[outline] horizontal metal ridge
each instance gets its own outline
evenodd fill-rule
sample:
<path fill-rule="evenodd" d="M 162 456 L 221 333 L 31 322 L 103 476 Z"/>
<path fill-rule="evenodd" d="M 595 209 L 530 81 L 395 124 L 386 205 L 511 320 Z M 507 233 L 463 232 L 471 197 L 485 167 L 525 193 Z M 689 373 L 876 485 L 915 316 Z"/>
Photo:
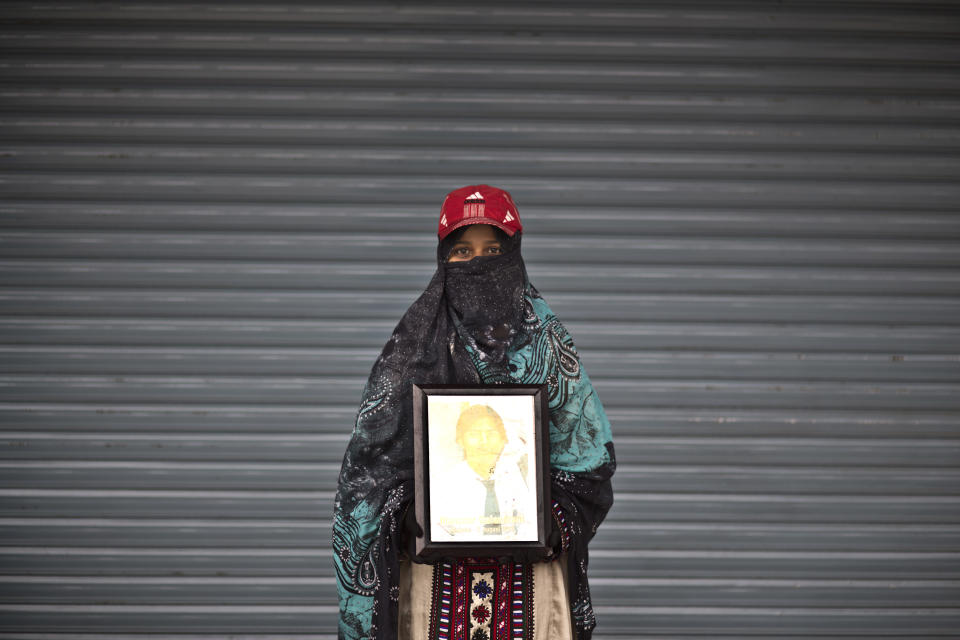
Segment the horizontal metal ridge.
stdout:
<path fill-rule="evenodd" d="M 720 579 L 776 579 L 785 575 L 792 579 L 847 580 L 954 580 L 960 567 L 960 553 L 888 552 L 690 550 L 629 549 L 630 562 L 625 561 L 622 550 L 604 548 L 590 551 L 591 580 L 613 580 L 641 575 L 652 578 L 698 577 Z M 38 547 L 3 547 L 0 553 L 8 575 L 64 578 L 72 576 L 122 578 L 180 576 L 203 577 L 235 576 L 251 578 L 262 577 L 326 577 L 335 575 L 326 548 L 231 548 L 221 549 L 48 547 L 43 554 Z"/>
<path fill-rule="evenodd" d="M 6 575 L 0 577 L 0 584 L 13 585 L 56 584 L 61 581 L 72 589 L 79 585 L 127 585 L 138 586 L 172 584 L 211 586 L 226 585 L 261 584 L 265 586 L 282 586 L 332 584 L 330 578 L 291 576 L 263 577 L 241 576 L 181 576 L 177 577 L 155 576 L 54 576 Z M 591 579 L 591 585 L 651 587 L 692 587 L 713 586 L 717 587 L 756 586 L 811 588 L 840 586 L 841 582 L 835 579 L 707 578 L 689 578 L 675 577 L 667 578 L 635 577 L 631 578 L 601 578 Z M 899 587 L 909 588 L 960 587 L 960 581 L 939 579 L 919 580 L 889 580 L 853 579 L 845 582 L 849 587 L 869 589 Z"/>
<path fill-rule="evenodd" d="M 671 465 L 703 467 L 705 473 L 721 474 L 715 469 L 732 465 L 754 468 L 758 474 L 770 466 L 780 466 L 785 472 L 782 482 L 799 477 L 789 470 L 822 469 L 824 479 L 832 477 L 833 470 L 856 469 L 889 472 L 891 478 L 923 466 L 948 473 L 960 456 L 960 438 L 955 431 L 940 438 L 872 438 L 868 436 L 839 438 L 783 437 L 754 435 L 737 437 L 721 433 L 711 437 L 667 437 L 630 435 L 631 422 L 621 425 L 613 424 L 618 461 L 627 465 Z M 353 422 L 317 423 L 314 434 L 273 433 L 266 422 L 259 433 L 226 434 L 149 432 L 141 434 L 102 432 L 0 432 L 7 447 L 3 453 L 3 461 L 51 461 L 178 462 L 219 462 L 262 463 L 322 464 L 331 479 L 342 460 Z M 624 478 L 640 478 L 639 474 L 627 471 Z"/>
<path fill-rule="evenodd" d="M 0 478 L 8 496 L 64 497 L 58 493 L 14 494 L 14 490 L 58 491 L 60 487 L 70 487 L 69 491 L 92 491 L 123 487 L 124 495 L 109 493 L 109 497 L 137 497 L 142 490 L 144 498 L 170 497 L 156 492 L 180 491 L 194 499 L 228 497 L 216 492 L 233 491 L 239 499 L 256 499 L 256 495 L 247 496 L 245 492 L 277 491 L 277 499 L 283 499 L 283 492 L 334 491 L 340 464 L 335 460 L 311 463 L 230 461 L 58 460 L 0 460 Z M 823 466 L 810 459 L 810 466 L 763 464 L 763 460 L 737 466 L 729 465 L 638 464 L 629 469 L 619 464 L 616 483 L 618 492 L 707 493 L 727 494 L 753 491 L 762 486 L 766 492 L 781 495 L 804 493 L 820 495 L 952 495 L 960 478 L 960 472 L 945 467 L 928 467 L 907 455 L 895 466 L 884 466 L 879 460 L 869 466 L 851 456 L 850 465 Z"/>
<path fill-rule="evenodd" d="M 801 596 L 808 606 L 824 606 L 842 597 L 846 606 L 950 606 L 960 592 L 960 582 L 945 580 L 912 581 L 908 580 L 804 580 L 685 578 L 599 578 L 590 579 L 591 592 L 608 606 L 656 606 L 689 602 L 704 606 L 730 606 L 748 596 L 756 606 L 790 606 Z M 127 605 L 150 603 L 232 604 L 244 602 L 260 605 L 287 603 L 292 605 L 314 603 L 334 586 L 334 577 L 220 578 L 106 578 L 54 577 L 0 578 L 0 590 L 10 605 L 59 602 L 71 605 L 93 605 L 105 601 Z"/>
<path fill-rule="evenodd" d="M 960 220 L 950 202 L 926 211 L 914 205 L 900 209 L 876 202 L 843 209 L 834 202 L 821 208 L 799 208 L 795 203 L 777 207 L 754 205 L 736 209 L 716 202 L 700 207 L 661 207 L 641 200 L 606 203 L 601 207 L 549 193 L 542 184 L 526 184 L 514 192 L 524 197 L 523 216 L 526 237 L 617 236 L 622 238 L 654 236 L 671 237 L 839 239 L 883 239 L 941 241 L 960 239 Z M 437 231 L 432 212 L 437 211 L 436 193 L 418 193 L 396 193 L 394 202 L 376 202 L 381 192 L 361 193 L 364 203 L 341 203 L 320 194 L 310 202 L 274 203 L 236 202 L 224 195 L 219 203 L 192 201 L 188 203 L 147 202 L 140 198 L 127 202 L 42 198 L 31 201 L 8 198 L 0 202 L 0 225 L 7 230 L 47 230 L 167 232 L 274 233 L 294 231 L 307 233 L 414 234 L 430 237 Z"/>
<path fill-rule="evenodd" d="M 392 266 L 414 264 L 430 272 L 437 245 L 435 238 L 408 231 L 388 234 L 354 233 L 327 233 L 295 231 L 280 233 L 201 231 L 173 233 L 168 232 L 8 230 L 0 238 L 0 254 L 6 258 L 66 260 L 121 260 L 236 261 L 316 264 L 340 261 L 351 263 L 389 262 Z M 533 233 L 523 240 L 523 254 L 531 269 L 537 264 L 613 264 L 618 266 L 674 264 L 687 265 L 747 265 L 837 267 L 863 266 L 887 268 L 960 267 L 960 240 L 863 239 L 746 237 L 726 238 L 646 234 L 642 236 L 594 235 L 574 237 L 551 233 Z"/>
<path fill-rule="evenodd" d="M 749 496 L 752 500 L 731 500 L 729 494 L 715 493 L 701 498 L 672 493 L 669 499 L 653 499 L 646 495 L 632 493 L 626 487 L 619 506 L 608 515 L 612 533 L 617 524 L 625 525 L 627 530 L 636 522 L 683 521 L 705 523 L 734 521 L 775 523 L 782 522 L 833 523 L 896 523 L 907 517 L 917 524 L 958 524 L 956 500 L 944 495 L 876 495 L 810 496 L 800 501 L 795 495 Z M 127 497 L 103 496 L 89 489 L 90 496 L 80 494 L 67 497 L 48 496 L 27 492 L 25 496 L 8 496 L 0 514 L 8 519 L 28 510 L 35 512 L 29 523 L 40 526 L 49 518 L 82 519 L 97 518 L 164 519 L 187 526 L 200 526 L 209 521 L 262 519 L 282 528 L 286 521 L 312 521 L 318 512 L 325 518 L 332 512 L 333 492 L 325 481 L 323 498 L 244 497 L 238 492 L 195 490 L 170 498 L 151 495 L 160 492 L 146 490 Z M 646 515 L 639 520 L 628 512 L 632 509 L 643 511 Z M 761 518 L 754 513 L 762 509 L 766 514 Z"/>
<path fill-rule="evenodd" d="M 265 347 L 205 347 L 163 346 L 157 347 L 64 345 L 0 346 L 0 358 L 5 361 L 4 371 L 9 374 L 43 375 L 49 373 L 84 375 L 235 375 L 241 371 L 254 372 L 258 376 L 368 375 L 379 351 L 367 348 Z M 775 352 L 709 352 L 623 349 L 619 350 L 592 350 L 581 357 L 597 380 L 633 377 L 637 379 L 746 380 L 765 379 L 783 381 L 893 381 L 960 382 L 960 355 L 936 354 L 797 353 Z"/>
<path fill-rule="evenodd" d="M 893 41 L 858 30 L 784 30 L 773 36 L 770 30 L 776 23 L 765 25 L 765 38 L 745 38 L 722 28 L 703 30 L 658 29 L 641 22 L 628 31 L 617 25 L 595 25 L 588 21 L 563 29 L 548 29 L 537 34 L 519 35 L 514 24 L 451 24 L 441 31 L 418 25 L 358 24 L 318 24 L 316 29 L 286 28 L 281 24 L 240 26 L 208 23 L 186 29 L 181 25 L 134 22 L 72 25 L 52 18 L 50 27 L 39 28 L 28 23 L 0 30 L 7 52 L 29 52 L 39 56 L 70 52 L 189 56 L 198 58 L 213 54 L 229 54 L 233 60 L 271 58 L 276 59 L 310 58 L 320 55 L 363 58 L 382 57 L 411 61 L 424 59 L 443 50 L 446 59 L 585 61 L 600 60 L 609 62 L 755 60 L 765 63 L 795 61 L 809 64 L 811 60 L 830 65 L 864 62 L 874 64 L 940 63 L 944 51 L 956 46 L 949 34 L 902 35 Z"/>
<path fill-rule="evenodd" d="M 724 3 L 707 12 L 702 2 L 676 1 L 646 3 L 640 8 L 617 2 L 595 2 L 588 6 L 575 2 L 534 3 L 527 6 L 499 2 L 470 7 L 429 3 L 394 5 L 377 2 L 330 3 L 235 3 L 225 6 L 194 4 L 187 13 L 179 3 L 159 2 L 129 4 L 118 2 L 103 3 L 99 12 L 92 14 L 87 7 L 70 5 L 53 8 L 26 2 L 11 2 L 6 13 L 19 19 L 43 20 L 54 24 L 75 21 L 88 25 L 96 17 L 95 24 L 167 22 L 185 29 L 199 24 L 242 25 L 246 31 L 260 25 L 289 25 L 299 30 L 362 25 L 371 28 L 397 28 L 412 25 L 424 31 L 434 28 L 445 31 L 458 25 L 469 26 L 481 33 L 491 28 L 531 34 L 559 28 L 575 31 L 588 25 L 632 32 L 639 27 L 661 34 L 664 29 L 679 28 L 696 33 L 726 29 L 734 33 L 752 32 L 756 29 L 772 33 L 805 31 L 861 33 L 894 36 L 952 34 L 959 30 L 949 19 L 951 5 L 938 2 L 904 3 L 887 0 L 871 3 L 869 14 L 865 13 L 861 2 L 841 2 L 771 6 L 766 3 Z"/>
<path fill-rule="evenodd" d="M 463 62 L 435 57 L 423 61 L 383 60 L 280 60 L 257 59 L 247 62 L 226 56 L 219 59 L 162 56 L 147 57 L 85 56 L 75 54 L 67 56 L 39 58 L 35 55 L 7 54 L 0 63 L 4 79 L 28 86 L 48 85 L 81 86 L 96 83 L 127 82 L 144 88 L 177 86 L 207 82 L 229 85 L 263 84 L 290 89 L 306 89 L 319 85 L 386 88 L 418 88 L 422 87 L 518 89 L 540 91 L 565 88 L 574 82 L 579 89 L 630 90 L 640 83 L 648 90 L 676 90 L 695 85 L 704 90 L 747 91 L 772 90 L 818 92 L 830 91 L 848 95 L 888 92 L 908 92 L 929 98 L 960 88 L 960 80 L 952 70 L 932 65 L 901 69 L 896 66 L 856 65 L 829 74 L 814 64 L 765 63 L 677 62 L 653 62 L 638 64 L 567 61 L 511 61 L 506 64 L 494 64 L 483 59 Z"/>
<path fill-rule="evenodd" d="M 594 381 L 598 393 L 605 403 L 615 407 L 636 406 L 744 407 L 793 409 L 801 407 L 935 410 L 940 411 L 960 410 L 960 383 L 910 381 L 865 382 L 752 380 L 691 380 L 611 378 L 599 378 Z M 90 375 L 0 375 L 0 400 L 19 402 L 48 401 L 84 402 L 92 404 L 111 402 L 119 396 L 133 403 L 172 402 L 185 405 L 194 403 L 267 404 L 273 403 L 314 404 L 332 403 L 359 396 L 365 377 L 319 376 L 214 376 Z"/>
<path fill-rule="evenodd" d="M 30 604 L 0 604 L 0 611 L 39 611 L 67 613 L 72 611 L 109 612 L 191 613 L 204 612 L 235 613 L 254 612 L 266 614 L 277 613 L 283 614 L 298 613 L 327 613 L 336 612 L 337 606 L 309 605 L 236 605 L 222 604 L 200 605 L 193 604 L 157 605 L 141 604 L 137 605 L 107 604 Z"/>
<path fill-rule="evenodd" d="M 583 220 L 583 208 L 622 207 L 630 205 L 693 207 L 800 208 L 823 207 L 861 210 L 868 201 L 885 210 L 941 211 L 960 199 L 960 186 L 953 180 L 878 182 L 870 180 L 817 180 L 815 189 L 805 182 L 784 177 L 759 179 L 699 177 L 695 179 L 630 177 L 551 179 L 530 169 L 534 176 L 499 170 L 486 176 L 488 182 L 509 188 L 516 198 L 544 203 L 562 201 L 568 206 L 580 206 Z M 255 202 L 264 207 L 274 204 L 350 201 L 361 191 L 366 199 L 388 205 L 390 209 L 432 193 L 427 208 L 432 223 L 436 194 L 448 190 L 450 184 L 472 184 L 478 177 L 474 171 L 397 177 L 392 171 L 376 174 L 357 173 L 333 176 L 210 174 L 196 174 L 185 169 L 167 173 L 127 174 L 119 167 L 114 172 L 83 174 L 49 171 L 0 171 L 0 187 L 11 199 L 91 199 L 115 203 L 149 201 L 173 203 Z"/>
<path fill-rule="evenodd" d="M 393 265 L 412 262 L 420 265 L 436 256 L 436 239 L 416 232 L 392 232 L 389 237 L 373 237 L 368 233 L 329 233 L 294 231 L 282 233 L 199 231 L 172 233 L 168 232 L 90 231 L 9 231 L 0 238 L 0 252 L 7 257 L 66 259 L 151 259 L 277 261 L 383 261 Z M 553 233 L 541 233 L 523 237 L 524 258 L 534 264 L 561 259 L 566 263 L 612 262 L 620 265 L 639 264 L 749 264 L 843 266 L 960 266 L 960 241 L 857 238 L 783 238 L 767 237 L 725 238 L 646 234 L 635 237 L 570 236 Z"/>
<path fill-rule="evenodd" d="M 343 398 L 348 404 L 308 405 L 274 404 L 266 405 L 192 404 L 105 402 L 96 404 L 60 402 L 0 403 L 0 423 L 3 432 L 86 433 L 127 434 L 135 423 L 143 431 L 152 430 L 172 435 L 195 434 L 200 430 L 206 434 L 262 434 L 266 424 L 275 432 L 294 434 L 326 432 L 345 449 L 358 409 L 349 398 Z M 805 407 L 788 410 L 767 408 L 611 407 L 606 410 L 615 427 L 616 439 L 632 434 L 637 436 L 708 437 L 763 437 L 776 436 L 895 439 L 902 438 L 955 438 L 959 430 L 955 412 L 851 408 L 831 409 Z"/>
<path fill-rule="evenodd" d="M 629 91 L 625 88 L 579 92 L 568 85 L 550 90 L 534 89 L 468 88 L 406 87 L 403 92 L 372 87 L 329 88 L 314 86 L 298 88 L 246 85 L 233 87 L 215 86 L 134 86 L 130 80 L 121 87 L 65 86 L 59 80 L 56 87 L 12 82 L 8 77 L 0 91 L 0 113 L 34 114 L 38 112 L 99 115 L 119 112 L 128 115 L 178 114 L 182 117 L 234 115 L 321 118 L 366 116 L 425 119 L 455 115 L 466 118 L 510 118 L 519 122 L 569 117 L 585 122 L 654 117 L 677 121 L 691 118 L 722 122 L 752 123 L 757 121 L 793 124 L 815 113 L 817 121 L 856 125 L 938 123 L 955 128 L 960 99 L 946 93 L 923 99 L 891 93 L 882 96 L 810 92 L 800 93 L 765 91 L 760 87 L 746 88 L 689 86 L 660 90 Z"/>
<path fill-rule="evenodd" d="M 324 290 L 231 289 L 129 288 L 32 288 L 0 287 L 0 301 L 7 317 L 55 318 L 109 318 L 150 321 L 180 318 L 193 320 L 258 318 L 263 321 L 286 320 L 343 320 L 359 318 L 395 323 L 421 292 L 410 289 L 356 293 Z M 862 330 L 880 325 L 946 326 L 954 324 L 960 313 L 960 300 L 939 296 L 890 297 L 886 296 L 750 294 L 730 295 L 715 293 L 549 293 L 549 304 L 565 322 L 700 322 L 703 318 L 703 309 L 709 307 L 715 323 L 746 323 L 753 327 L 767 323 L 859 325 Z M 236 349 L 258 349 L 255 345 L 236 345 Z M 303 344 L 304 354 L 314 348 Z"/>
<path fill-rule="evenodd" d="M 631 264 L 568 264 L 561 259 L 551 264 L 529 265 L 530 280 L 543 292 L 560 291 L 567 293 L 605 292 L 624 293 L 662 293 L 680 289 L 688 293 L 740 295 L 766 293 L 807 295 L 820 294 L 957 296 L 960 292 L 960 273 L 955 269 L 928 267 L 909 268 L 854 266 L 785 265 Z M 412 281 L 426 285 L 436 267 L 428 262 L 391 264 L 389 270 L 377 262 L 337 262 L 205 260 L 63 259 L 10 259 L 0 260 L 5 286 L 93 287 L 97 288 L 147 286 L 226 289 L 273 288 L 284 290 L 380 291 L 409 286 Z"/>
<path fill-rule="evenodd" d="M 737 552 L 764 553 L 772 561 L 784 552 L 789 559 L 799 552 L 831 554 L 838 559 L 843 557 L 877 559 L 867 554 L 920 553 L 919 560 L 924 560 L 932 553 L 940 554 L 936 561 L 943 564 L 956 556 L 957 525 L 939 525 L 934 522 L 919 522 L 909 528 L 888 523 L 806 522 L 796 519 L 779 522 L 738 524 L 698 518 L 691 511 L 688 522 L 607 522 L 600 528 L 590 547 L 591 551 L 619 553 L 623 564 L 637 551 L 656 552 L 676 556 L 691 552 Z M 139 550 L 190 548 L 196 552 L 205 549 L 217 550 L 258 546 L 266 550 L 301 549 L 330 550 L 330 521 L 266 521 L 253 519 L 209 521 L 191 519 L 149 518 L 118 519 L 114 518 L 38 518 L 33 520 L 1 518 L 0 523 L 0 541 L 5 546 L 38 546 Z"/>
<path fill-rule="evenodd" d="M 718 322 L 675 321 L 637 322 L 607 322 L 576 321 L 565 323 L 587 359 L 591 349 L 620 349 L 626 344 L 635 350 L 660 349 L 691 351 L 736 351 L 821 352 L 901 354 L 944 353 L 944 345 L 953 345 L 960 337 L 960 328 L 947 325 L 886 326 L 881 324 Z M 216 318 L 198 320 L 186 318 L 60 318 L 23 316 L 14 318 L 0 318 L 0 335 L 7 343 L 61 345 L 95 345 L 99 344 L 157 346 L 271 346 L 340 347 L 381 349 L 395 326 L 395 321 L 296 320 Z"/>
<path fill-rule="evenodd" d="M 953 179 L 960 171 L 960 158 L 915 148 L 891 154 L 867 149 L 849 151 L 840 149 L 810 151 L 801 154 L 793 150 L 747 148 L 674 150 L 666 149 L 566 149 L 560 139 L 552 147 L 500 149 L 470 148 L 462 140 L 456 148 L 402 145 L 353 147 L 325 144 L 299 148 L 197 144 L 157 145 L 103 142 L 66 145 L 47 143 L 5 143 L 0 163 L 12 181 L 16 172 L 74 172 L 85 178 L 95 174 L 166 174 L 180 172 L 187 162 L 197 175 L 224 176 L 253 173 L 259 181 L 270 175 L 280 179 L 319 175 L 327 176 L 363 174 L 432 175 L 501 172 L 555 180 L 568 177 L 584 180 L 629 178 L 702 180 L 741 179 L 752 181 L 785 178 L 802 183 L 817 180 L 879 182 L 894 181 L 907 185 L 915 182 L 932 183 Z"/>
<path fill-rule="evenodd" d="M 398 118 L 386 113 L 379 117 L 295 115 L 269 118 L 252 114 L 246 117 L 171 113 L 150 115 L 130 113 L 121 118 L 81 112 L 40 114 L 25 110 L 21 113 L 0 110 L 0 129 L 8 145 L 16 143 L 46 144 L 83 143 L 90 145 L 157 144 L 165 147 L 212 144 L 281 145 L 289 151 L 328 145 L 400 148 L 414 157 L 422 146 L 432 148 L 502 149 L 504 138 L 511 140 L 511 149 L 596 150 L 603 152 L 629 150 L 691 150 L 701 152 L 722 150 L 812 152 L 827 154 L 860 152 L 943 153 L 956 149 L 960 131 L 955 123 L 928 123 L 921 119 L 887 124 L 879 130 L 873 122 L 830 123 L 828 117 L 811 121 L 799 116 L 795 120 L 772 123 L 755 120 L 763 115 L 756 112 L 753 122 L 717 122 L 716 118 L 689 116 L 683 119 L 627 118 L 597 122 L 576 118 L 558 119 L 517 118 L 516 114 L 481 117 Z"/>

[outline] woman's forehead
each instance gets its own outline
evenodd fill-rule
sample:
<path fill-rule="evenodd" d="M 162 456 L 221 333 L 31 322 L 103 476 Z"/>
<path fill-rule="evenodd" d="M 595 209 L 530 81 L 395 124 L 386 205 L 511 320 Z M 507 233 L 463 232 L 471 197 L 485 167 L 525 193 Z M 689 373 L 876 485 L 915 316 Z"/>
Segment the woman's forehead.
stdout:
<path fill-rule="evenodd" d="M 456 242 L 496 241 L 499 241 L 492 225 L 478 223 L 465 227 L 463 232 L 459 237 Z"/>

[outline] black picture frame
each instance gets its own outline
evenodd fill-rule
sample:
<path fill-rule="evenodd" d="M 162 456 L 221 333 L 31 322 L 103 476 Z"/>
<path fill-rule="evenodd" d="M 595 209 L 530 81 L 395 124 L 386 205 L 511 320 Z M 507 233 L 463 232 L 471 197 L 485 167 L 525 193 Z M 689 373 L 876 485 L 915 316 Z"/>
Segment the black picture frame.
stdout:
<path fill-rule="evenodd" d="M 447 557 L 521 557 L 526 560 L 548 556 L 548 524 L 552 515 L 550 495 L 549 432 L 546 385 L 501 384 L 495 385 L 413 384 L 415 516 L 424 533 L 416 542 L 416 554 L 424 559 Z M 490 461 L 501 436 L 505 441 L 484 483 L 477 471 Z M 496 428 L 496 418 L 500 418 L 501 429 Z M 471 448 L 478 438 L 482 440 L 477 447 Z"/>

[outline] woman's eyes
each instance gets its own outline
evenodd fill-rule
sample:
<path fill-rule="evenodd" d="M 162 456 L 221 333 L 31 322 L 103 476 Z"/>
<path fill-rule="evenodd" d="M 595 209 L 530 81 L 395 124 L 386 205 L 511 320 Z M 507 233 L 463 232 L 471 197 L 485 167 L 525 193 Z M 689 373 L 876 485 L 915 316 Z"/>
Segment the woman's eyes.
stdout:
<path fill-rule="evenodd" d="M 455 257 L 460 258 L 472 258 L 474 255 L 474 251 L 472 247 L 464 246 L 460 246 L 452 249 L 449 255 L 451 258 Z M 483 248 L 480 252 L 480 254 L 489 255 L 500 255 L 503 251 L 502 247 L 498 245 L 491 245 Z"/>

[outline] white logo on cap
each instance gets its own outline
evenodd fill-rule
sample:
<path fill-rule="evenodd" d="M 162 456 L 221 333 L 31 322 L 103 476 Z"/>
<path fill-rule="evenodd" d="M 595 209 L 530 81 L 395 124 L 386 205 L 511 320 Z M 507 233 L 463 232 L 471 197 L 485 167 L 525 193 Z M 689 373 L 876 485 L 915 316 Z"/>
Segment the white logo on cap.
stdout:
<path fill-rule="evenodd" d="M 447 219 L 445 213 L 444 213 L 440 221 L 440 224 L 444 226 L 447 226 Z"/>
<path fill-rule="evenodd" d="M 509 222 L 514 220 L 515 219 L 511 214 L 511 213 L 508 209 L 504 218 L 503 217 L 503 222 Z"/>
<path fill-rule="evenodd" d="M 484 197 L 477 191 L 472 194 L 472 195 L 467 198 L 469 199 L 484 199 Z"/>

